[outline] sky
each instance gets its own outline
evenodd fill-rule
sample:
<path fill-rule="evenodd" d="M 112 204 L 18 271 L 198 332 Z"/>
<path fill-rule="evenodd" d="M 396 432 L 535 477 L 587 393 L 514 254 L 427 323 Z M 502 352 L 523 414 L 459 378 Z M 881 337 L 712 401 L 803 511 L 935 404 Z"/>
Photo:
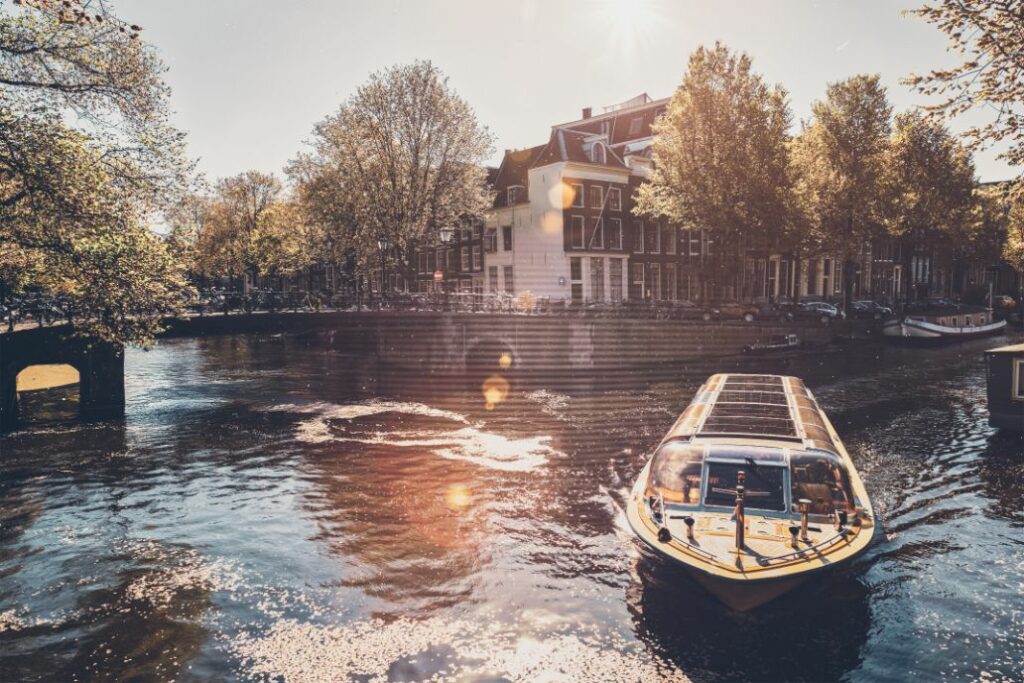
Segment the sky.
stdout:
<path fill-rule="evenodd" d="M 601 108 L 646 92 L 655 99 L 669 96 L 681 81 L 689 54 L 698 46 L 721 41 L 752 56 L 756 72 L 788 89 L 795 122 L 808 118 L 812 101 L 822 98 L 827 84 L 860 73 L 880 73 L 896 112 L 928 102 L 899 83 L 906 75 L 956 63 L 955 55 L 947 53 L 944 33 L 901 11 L 920 3 L 897 0 L 860 0 L 853 2 L 790 0 L 696 2 L 686 0 L 276 0 L 114 0 L 121 17 L 144 26 L 144 37 L 166 62 L 176 125 L 188 133 L 190 154 L 199 159 L 199 170 L 212 180 L 251 169 L 280 173 L 287 162 L 303 149 L 315 123 L 335 111 L 375 70 L 427 58 L 448 74 L 450 86 L 469 103 L 496 139 L 492 163 L 497 164 L 503 151 L 544 143 L 552 125 L 578 119 L 582 107 Z M 997 180 L 1014 175 L 992 150 L 976 157 L 980 179 Z M 954 131 L 985 120 L 986 112 L 977 112 L 953 125 Z"/>

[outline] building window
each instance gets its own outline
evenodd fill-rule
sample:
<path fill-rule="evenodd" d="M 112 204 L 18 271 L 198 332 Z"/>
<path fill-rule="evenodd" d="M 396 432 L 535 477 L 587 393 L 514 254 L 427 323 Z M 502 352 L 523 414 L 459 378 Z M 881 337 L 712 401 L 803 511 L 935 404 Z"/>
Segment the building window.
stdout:
<path fill-rule="evenodd" d="M 489 266 L 488 269 L 489 291 L 493 293 L 498 291 L 498 266 Z"/>
<path fill-rule="evenodd" d="M 641 116 L 634 116 L 630 121 L 628 133 L 629 136 L 636 136 L 641 132 L 643 120 Z"/>
<path fill-rule="evenodd" d="M 483 234 L 483 227 L 482 223 L 478 223 L 473 226 L 473 235 L 474 239 L 481 239 Z"/>
<path fill-rule="evenodd" d="M 599 164 L 605 164 L 607 160 L 606 157 L 606 151 L 603 144 L 596 142 L 591 145 L 591 162 Z"/>
<path fill-rule="evenodd" d="M 574 257 L 570 259 L 571 299 L 573 303 L 582 303 L 583 299 L 582 266 L 582 259 L 578 257 Z"/>
<path fill-rule="evenodd" d="M 676 236 L 677 232 L 675 228 L 666 226 L 663 230 L 663 243 L 665 247 L 665 254 L 676 254 Z"/>
<path fill-rule="evenodd" d="M 462 247 L 460 250 L 460 270 L 464 272 L 468 272 L 469 270 L 470 262 L 469 249 L 466 247 Z"/>
<path fill-rule="evenodd" d="M 418 272 L 422 274 L 427 272 L 426 257 L 426 253 L 420 253 L 418 256 Z"/>
<path fill-rule="evenodd" d="M 1024 401 L 1024 359 L 1013 359 L 1013 377 L 1012 398 L 1016 401 Z"/>
<path fill-rule="evenodd" d="M 570 184 L 573 194 L 573 198 L 571 206 L 574 208 L 582 208 L 585 206 L 584 187 L 582 184 Z"/>
<path fill-rule="evenodd" d="M 594 218 L 592 221 L 592 230 L 589 242 L 589 249 L 604 249 L 604 222 L 602 218 Z"/>
<path fill-rule="evenodd" d="M 513 247 L 513 239 L 512 226 L 502 226 L 502 247 L 504 251 L 512 251 Z"/>
<path fill-rule="evenodd" d="M 603 188 L 599 185 L 592 185 L 590 188 L 589 205 L 593 208 L 603 208 Z"/>
<path fill-rule="evenodd" d="M 441 248 L 438 248 L 435 253 L 435 261 L 437 270 L 447 270 L 447 251 Z"/>
<path fill-rule="evenodd" d="M 473 246 L 473 270 L 478 271 L 482 269 L 482 261 L 481 246 Z"/>
<path fill-rule="evenodd" d="M 462 230 L 462 241 L 467 242 L 472 241 L 472 229 L 467 227 Z"/>
<path fill-rule="evenodd" d="M 701 232 L 698 230 L 688 230 L 689 240 L 689 252 L 690 256 L 695 256 L 699 257 L 701 254 Z"/>
<path fill-rule="evenodd" d="M 678 297 L 676 267 L 676 263 L 665 263 L 665 298 L 672 300 L 676 300 Z"/>
<path fill-rule="evenodd" d="M 622 299 L 622 285 L 623 271 L 622 269 L 623 259 L 618 258 L 614 258 L 609 261 L 610 297 L 611 302 L 620 302 Z"/>
<path fill-rule="evenodd" d="M 504 291 L 508 293 L 514 293 L 513 266 L 509 265 L 503 266 L 503 279 Z"/>
<path fill-rule="evenodd" d="M 661 234 L 660 226 L 656 223 L 648 225 L 649 229 L 645 230 L 645 245 L 647 253 L 656 254 L 661 252 L 660 238 Z"/>
<path fill-rule="evenodd" d="M 660 264 L 656 263 L 650 263 L 650 298 L 657 300 L 662 298 L 661 277 L 661 271 Z"/>
<path fill-rule="evenodd" d="M 621 211 L 621 190 L 618 188 L 610 188 L 608 192 L 608 206 L 609 210 L 617 211 Z"/>
<path fill-rule="evenodd" d="M 631 263 L 631 281 L 638 298 L 642 299 L 646 298 L 645 279 L 645 271 L 643 262 Z"/>
<path fill-rule="evenodd" d="M 642 254 L 644 250 L 644 222 L 639 220 L 633 223 L 634 228 L 633 235 L 633 252 L 635 253 Z"/>
<path fill-rule="evenodd" d="M 523 187 L 518 185 L 508 187 L 506 193 L 507 204 L 511 206 L 518 203 L 522 200 L 522 192 Z"/>
<path fill-rule="evenodd" d="M 571 216 L 571 222 L 570 241 L 571 247 L 580 249 L 584 248 L 584 216 Z"/>
<path fill-rule="evenodd" d="M 484 245 L 485 251 L 491 253 L 497 251 L 497 230 L 494 228 L 488 228 L 484 237 Z"/>
<path fill-rule="evenodd" d="M 622 249 L 622 221 L 618 218 L 611 218 L 608 222 L 608 245 L 609 249 L 618 250 Z"/>
<path fill-rule="evenodd" d="M 591 300 L 602 302 L 605 300 L 604 289 L 604 258 L 590 258 Z"/>

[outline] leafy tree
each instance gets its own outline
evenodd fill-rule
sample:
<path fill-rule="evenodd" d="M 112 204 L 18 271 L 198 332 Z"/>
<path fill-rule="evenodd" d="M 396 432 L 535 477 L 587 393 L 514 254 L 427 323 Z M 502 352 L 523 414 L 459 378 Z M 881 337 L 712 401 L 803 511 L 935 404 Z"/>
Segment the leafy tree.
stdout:
<path fill-rule="evenodd" d="M 844 302 L 849 303 L 852 269 L 866 242 L 877 233 L 884 221 L 886 205 L 881 187 L 891 126 L 891 110 L 885 91 L 877 75 L 861 75 L 828 85 L 825 99 L 812 104 L 812 119 L 803 134 L 805 162 L 814 168 L 814 213 L 818 216 L 827 244 L 837 252 L 842 265 Z"/>
<path fill-rule="evenodd" d="M 153 211 L 169 201 L 191 170 L 182 153 L 182 135 L 167 124 L 167 89 L 161 78 L 163 69 L 151 48 L 138 39 L 140 28 L 124 23 L 101 0 L 27 1 L 0 6 L 0 248 L 0 270 L 8 283 L 37 286 L 75 298 L 79 314 L 78 330 L 116 341 L 147 343 L 158 328 L 160 315 L 177 310 L 186 284 L 164 243 L 145 228 Z"/>
<path fill-rule="evenodd" d="M 769 86 L 752 69 L 751 59 L 744 53 L 734 53 L 718 42 L 712 49 L 700 47 L 691 55 L 687 71 L 663 115 L 654 126 L 654 171 L 637 192 L 636 214 L 662 216 L 677 224 L 705 228 L 715 232 L 717 271 L 727 262 L 725 249 L 748 242 L 765 243 L 786 215 L 787 131 L 791 118 L 783 88 Z"/>
<path fill-rule="evenodd" d="M 915 246 L 930 254 L 938 237 L 952 242 L 965 238 L 961 228 L 971 223 L 975 183 L 974 166 L 969 153 L 944 126 L 928 119 L 919 112 L 909 112 L 896 116 L 894 132 L 887 150 L 882 183 L 888 203 L 886 220 L 889 233 L 903 241 L 904 272 L 910 274 L 910 259 Z M 912 294 L 911 277 L 905 277 L 904 297 L 909 299 Z"/>
<path fill-rule="evenodd" d="M 794 258 L 796 287 L 794 300 L 799 301 L 799 296 L 803 260 L 817 256 L 825 251 L 825 239 L 823 209 L 825 205 L 823 194 L 828 192 L 828 169 L 823 166 L 823 159 L 817 152 L 822 144 L 814 138 L 822 132 L 820 128 L 805 128 L 789 142 L 789 191 L 787 195 L 786 219 L 782 224 L 781 242 L 792 252 Z"/>
<path fill-rule="evenodd" d="M 1007 234 L 1002 253 L 1002 258 L 1019 272 L 1024 272 L 1024 195 L 1018 185 L 1012 192 L 1008 219 Z"/>
<path fill-rule="evenodd" d="M 195 246 L 195 266 L 198 272 L 208 276 L 236 278 L 247 275 L 253 282 L 270 257 L 260 251 L 266 243 L 265 233 L 274 229 L 273 224 L 277 217 L 276 209 L 283 187 L 275 176 L 256 171 L 248 171 L 219 181 L 212 196 L 190 198 L 191 212 L 186 211 L 182 225 L 187 226 L 190 220 L 196 231 Z"/>
<path fill-rule="evenodd" d="M 1024 164 L 1024 120 L 1021 105 L 1024 100 L 1024 11 L 1019 1 L 1011 0 L 929 0 L 910 13 L 935 26 L 949 37 L 950 51 L 963 56 L 963 62 L 949 69 L 936 69 L 922 75 L 912 75 L 904 81 L 923 94 L 937 97 L 938 101 L 925 108 L 933 118 L 954 118 L 974 108 L 982 107 L 995 114 L 989 123 L 968 129 L 965 134 L 972 149 L 995 142 L 1005 142 L 1009 148 L 1000 155 L 1013 165 Z"/>
<path fill-rule="evenodd" d="M 336 255 L 353 248 L 359 255 L 363 273 L 375 267 L 379 239 L 403 252 L 415 241 L 469 215 L 480 215 L 489 205 L 484 164 L 492 149 L 492 135 L 477 120 L 470 106 L 449 87 L 447 79 L 431 62 L 421 61 L 375 73 L 338 111 L 315 126 L 311 152 L 299 156 L 288 168 L 308 215 L 329 237 Z"/>

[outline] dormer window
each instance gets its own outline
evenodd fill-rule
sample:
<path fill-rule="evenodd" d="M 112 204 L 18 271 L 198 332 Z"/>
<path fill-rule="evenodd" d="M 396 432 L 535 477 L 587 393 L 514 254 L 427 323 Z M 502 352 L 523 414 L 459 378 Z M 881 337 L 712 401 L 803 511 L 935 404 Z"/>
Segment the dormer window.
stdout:
<path fill-rule="evenodd" d="M 603 144 L 595 142 L 591 148 L 591 162 L 599 164 L 606 164 L 607 160 L 606 150 Z"/>
<path fill-rule="evenodd" d="M 511 206 L 518 203 L 523 199 L 523 195 L 522 191 L 524 188 L 518 185 L 508 187 L 506 191 L 507 195 L 507 205 Z"/>
<path fill-rule="evenodd" d="M 629 135 L 632 136 L 638 135 L 641 131 L 642 124 L 643 122 L 642 117 L 638 116 L 631 119 L 629 127 Z"/>

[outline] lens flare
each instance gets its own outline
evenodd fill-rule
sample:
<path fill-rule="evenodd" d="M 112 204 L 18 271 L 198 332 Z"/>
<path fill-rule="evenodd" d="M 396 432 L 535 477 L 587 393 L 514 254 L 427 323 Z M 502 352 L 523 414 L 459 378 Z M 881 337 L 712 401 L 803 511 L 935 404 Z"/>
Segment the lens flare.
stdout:
<path fill-rule="evenodd" d="M 503 377 L 499 375 L 492 375 L 483 382 L 482 389 L 485 402 L 485 408 L 492 411 L 496 406 L 505 401 L 508 395 L 510 386 L 508 381 Z"/>
<path fill-rule="evenodd" d="M 511 354 L 506 352 L 501 354 L 498 362 L 499 366 L 502 370 L 506 370 L 510 368 L 512 364 L 513 360 Z"/>
<path fill-rule="evenodd" d="M 468 486 L 464 484 L 451 484 L 448 488 L 445 494 L 445 504 L 450 510 L 458 512 L 465 510 L 472 504 L 472 493 Z"/>

